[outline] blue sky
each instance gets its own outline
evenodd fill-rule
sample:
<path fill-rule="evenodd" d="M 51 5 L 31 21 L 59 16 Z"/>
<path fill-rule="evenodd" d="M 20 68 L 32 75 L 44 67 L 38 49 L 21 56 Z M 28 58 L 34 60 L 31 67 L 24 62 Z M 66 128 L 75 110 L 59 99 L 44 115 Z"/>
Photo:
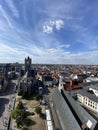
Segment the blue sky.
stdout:
<path fill-rule="evenodd" d="M 21 63 L 24 62 L 24 58 L 28 56 L 32 57 L 32 62 L 35 63 L 39 63 L 74 64 L 98 64 L 98 1 L 96 0 L 0 0 L 0 63 L 10 63 L 17 62 Z"/>

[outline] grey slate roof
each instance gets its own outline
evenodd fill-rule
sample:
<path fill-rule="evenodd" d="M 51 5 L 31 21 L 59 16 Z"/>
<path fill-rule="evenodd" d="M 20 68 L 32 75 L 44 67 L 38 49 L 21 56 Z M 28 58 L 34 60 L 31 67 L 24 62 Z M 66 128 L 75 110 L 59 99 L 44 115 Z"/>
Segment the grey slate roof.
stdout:
<path fill-rule="evenodd" d="M 97 122 L 82 106 L 80 106 L 80 104 L 73 99 L 71 95 L 69 95 L 69 92 L 68 94 L 65 90 L 63 91 L 66 97 L 73 108 L 74 110 L 77 114 L 82 123 L 82 124 L 86 124 L 89 119 L 93 124 L 93 130 Z"/>
<path fill-rule="evenodd" d="M 90 85 L 89 88 L 92 88 L 98 91 L 98 84 L 94 85 Z"/>
<path fill-rule="evenodd" d="M 59 119 L 62 127 L 62 130 L 81 130 L 80 126 L 79 125 L 73 115 L 67 104 L 61 94 L 59 90 L 56 88 L 53 95 L 53 103 L 57 113 Z"/>

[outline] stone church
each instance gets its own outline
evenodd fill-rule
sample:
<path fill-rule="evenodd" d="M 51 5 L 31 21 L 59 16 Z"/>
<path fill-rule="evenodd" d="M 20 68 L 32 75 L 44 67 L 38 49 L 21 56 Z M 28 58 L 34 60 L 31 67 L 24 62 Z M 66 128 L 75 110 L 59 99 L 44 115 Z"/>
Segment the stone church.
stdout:
<path fill-rule="evenodd" d="M 41 87 L 38 80 L 36 79 L 36 75 L 37 73 L 35 69 L 33 69 L 32 64 L 32 59 L 28 56 L 29 57 L 25 58 L 25 66 L 23 71 L 25 72 L 23 72 L 24 74 L 25 75 L 21 76 L 21 79 L 19 83 L 18 92 L 21 90 L 25 91 L 26 93 L 27 91 L 27 96 L 29 96 L 33 94 L 38 92 L 39 87 Z"/>

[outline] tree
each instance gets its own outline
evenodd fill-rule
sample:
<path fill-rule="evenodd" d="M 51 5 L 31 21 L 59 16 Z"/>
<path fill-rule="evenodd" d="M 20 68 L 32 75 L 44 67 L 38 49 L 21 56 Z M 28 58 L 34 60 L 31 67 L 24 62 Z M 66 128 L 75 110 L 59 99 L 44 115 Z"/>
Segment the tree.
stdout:
<path fill-rule="evenodd" d="M 17 109 L 17 108 L 13 110 L 11 114 L 11 117 L 16 120 L 17 127 L 19 128 L 24 125 L 24 120 L 26 119 L 27 115 L 27 113 L 22 109 Z"/>
<path fill-rule="evenodd" d="M 40 115 L 42 112 L 42 108 L 38 106 L 38 107 L 35 108 L 35 112 Z"/>
<path fill-rule="evenodd" d="M 16 108 L 19 109 L 23 109 L 24 108 L 23 104 L 21 100 L 19 100 L 19 102 Z"/>
<path fill-rule="evenodd" d="M 27 112 L 23 110 L 21 110 L 21 112 L 20 117 L 21 115 L 21 120 L 22 120 L 26 119 L 27 115 Z"/>
<path fill-rule="evenodd" d="M 17 108 L 13 110 L 11 114 L 11 117 L 14 119 L 20 118 L 21 120 L 25 119 L 27 115 L 25 111 L 23 110 L 17 109 Z"/>
<path fill-rule="evenodd" d="M 11 114 L 11 116 L 13 119 L 17 119 L 20 115 L 21 114 L 21 110 L 17 109 L 14 109 Z"/>

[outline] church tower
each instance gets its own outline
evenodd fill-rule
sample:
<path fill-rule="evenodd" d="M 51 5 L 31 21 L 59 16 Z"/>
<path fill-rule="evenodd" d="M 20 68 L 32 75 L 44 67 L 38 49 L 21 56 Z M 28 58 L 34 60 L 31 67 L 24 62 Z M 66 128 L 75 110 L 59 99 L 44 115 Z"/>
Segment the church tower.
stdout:
<path fill-rule="evenodd" d="M 30 73 L 31 69 L 31 63 L 32 61 L 30 57 L 29 59 L 29 55 L 26 59 L 25 57 L 25 72 L 29 71 Z"/>

